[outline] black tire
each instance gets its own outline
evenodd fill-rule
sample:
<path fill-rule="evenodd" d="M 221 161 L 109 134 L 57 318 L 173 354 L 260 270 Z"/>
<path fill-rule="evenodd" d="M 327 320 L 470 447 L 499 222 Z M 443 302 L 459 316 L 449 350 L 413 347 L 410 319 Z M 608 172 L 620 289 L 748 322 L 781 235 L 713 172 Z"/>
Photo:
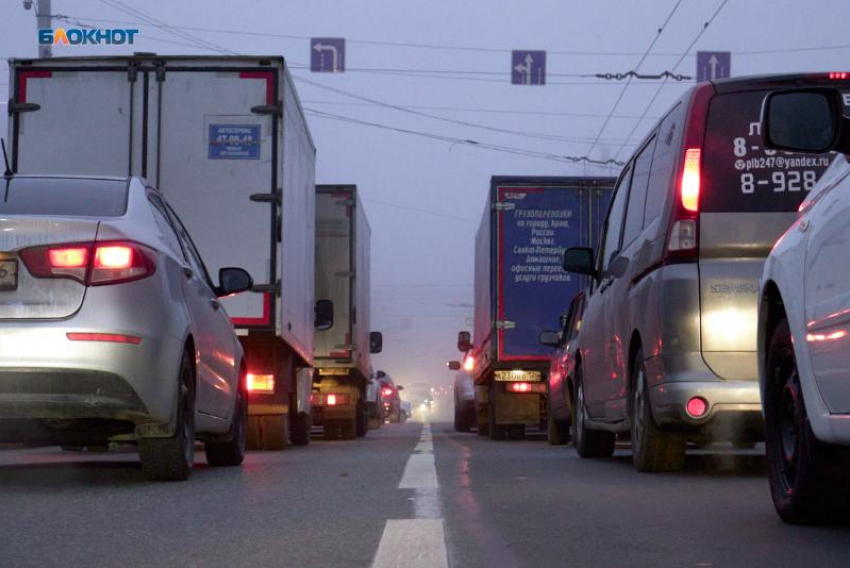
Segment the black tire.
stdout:
<path fill-rule="evenodd" d="M 455 431 L 460 432 L 460 415 L 461 413 L 458 402 L 457 397 L 455 397 L 454 406 L 454 421 L 453 426 Z"/>
<path fill-rule="evenodd" d="M 553 416 L 550 409 L 547 420 L 547 431 L 548 443 L 551 445 L 566 445 L 570 440 L 570 425 L 568 421 L 556 420 Z M 551 405 L 549 407 L 551 410 Z"/>
<path fill-rule="evenodd" d="M 507 432 L 509 440 L 524 440 L 526 435 L 526 424 L 511 424 L 507 426 Z"/>
<path fill-rule="evenodd" d="M 464 408 L 462 404 L 455 402 L 455 413 L 456 417 L 455 422 L 455 430 L 462 433 L 466 433 L 471 432 L 475 417 L 474 414 L 474 409 Z"/>
<path fill-rule="evenodd" d="M 236 395 L 234 414 L 227 438 L 223 441 L 207 442 L 204 447 L 207 461 L 210 466 L 217 467 L 225 466 L 229 467 L 241 465 L 244 459 L 246 447 L 248 407 L 248 403 L 246 394 L 240 385 Z"/>
<path fill-rule="evenodd" d="M 582 370 L 579 365 L 576 369 L 573 419 L 573 432 L 575 447 L 579 456 L 583 458 L 602 458 L 611 457 L 614 451 L 616 438 L 614 434 L 606 431 L 588 429 L 586 423 L 586 410 L 584 402 Z"/>
<path fill-rule="evenodd" d="M 810 425 L 804 401 L 788 322 L 784 318 L 776 327 L 768 344 L 764 391 L 765 441 L 771 494 L 777 512 L 784 522 L 795 524 L 823 524 L 837 521 L 850 502 L 846 477 L 848 469 L 846 453 L 822 444 L 815 437 Z"/>
<path fill-rule="evenodd" d="M 686 436 L 680 432 L 670 431 L 659 428 L 652 415 L 649 389 L 642 349 L 638 349 L 632 367 L 629 403 L 633 462 L 636 469 L 642 472 L 668 472 L 681 470 L 685 464 Z"/>
<path fill-rule="evenodd" d="M 289 430 L 291 443 L 295 446 L 306 446 L 310 444 L 312 424 L 312 419 L 311 414 L 297 413 L 297 405 L 293 404 L 290 407 L 291 411 L 290 416 L 290 426 Z"/>
<path fill-rule="evenodd" d="M 358 401 L 356 409 L 356 437 L 365 437 L 369 429 L 368 422 L 368 414 L 366 410 L 365 404 L 362 399 Z"/>
<path fill-rule="evenodd" d="M 143 475 L 150 481 L 182 481 L 188 478 L 193 467 L 195 442 L 195 374 L 191 355 L 188 351 L 183 354 L 178 375 L 177 387 L 176 432 L 171 438 L 144 438 L 139 441 L 139 451 Z"/>
<path fill-rule="evenodd" d="M 496 397 L 497 383 L 494 382 L 489 388 L 488 405 L 488 418 L 489 422 L 488 433 L 490 439 L 496 441 L 507 440 L 508 430 L 507 425 L 501 424 L 497 424 L 496 419 Z"/>

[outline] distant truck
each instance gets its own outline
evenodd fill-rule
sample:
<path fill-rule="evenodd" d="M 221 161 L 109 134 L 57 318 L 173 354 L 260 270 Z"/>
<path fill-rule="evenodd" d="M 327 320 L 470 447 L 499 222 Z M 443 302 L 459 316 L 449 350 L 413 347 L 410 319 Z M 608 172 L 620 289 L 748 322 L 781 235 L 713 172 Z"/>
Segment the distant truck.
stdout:
<path fill-rule="evenodd" d="M 382 335 L 370 330 L 370 228 L 355 185 L 320 185 L 315 188 L 316 198 L 315 295 L 317 299 L 317 314 L 332 311 L 331 323 L 316 330 L 314 352 L 317 371 L 313 383 L 313 424 L 322 426 L 325 439 L 349 439 L 366 435 L 368 428 L 367 386 L 373 375 L 371 355 L 382 351 Z"/>
<path fill-rule="evenodd" d="M 249 400 L 248 447 L 282 450 L 289 440 L 294 444 L 309 443 L 314 329 L 315 149 L 292 79 L 282 56 L 161 56 L 142 54 L 135 56 L 54 58 L 10 61 L 9 142 L 13 169 L 21 173 L 141 176 L 160 189 L 186 225 L 210 272 L 216 273 L 235 258 L 254 276 L 253 293 L 221 299 L 221 306 L 231 317 L 247 355 Z"/>
<path fill-rule="evenodd" d="M 539 342 L 539 332 L 554 327 L 573 296 L 583 288 L 584 282 L 562 270 L 563 250 L 579 243 L 596 243 L 615 179 L 610 177 L 493 177 L 483 217 L 477 233 L 475 246 L 474 319 L 474 343 L 466 331 L 459 334 L 458 349 L 472 357 L 473 376 L 475 387 L 475 410 L 478 433 L 497 440 L 523 438 L 527 426 L 544 427 L 547 419 L 546 396 L 546 375 L 552 350 Z"/>

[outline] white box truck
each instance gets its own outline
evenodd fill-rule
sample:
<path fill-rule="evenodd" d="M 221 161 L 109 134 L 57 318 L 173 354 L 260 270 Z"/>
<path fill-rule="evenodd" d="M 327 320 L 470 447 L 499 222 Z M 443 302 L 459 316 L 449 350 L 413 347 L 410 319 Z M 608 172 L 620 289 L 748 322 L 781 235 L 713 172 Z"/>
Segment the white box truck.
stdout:
<path fill-rule="evenodd" d="M 140 56 L 10 59 L 9 145 L 13 170 L 21 173 L 141 176 L 164 193 L 196 240 L 209 272 L 216 275 L 227 260 L 237 259 L 254 276 L 254 292 L 222 300 L 239 333 L 249 361 L 249 447 L 282 450 L 286 443 L 305 444 L 309 441 L 314 328 L 315 149 L 293 82 L 282 57 L 240 56 Z"/>
<path fill-rule="evenodd" d="M 325 439 L 352 439 L 366 434 L 368 427 L 367 387 L 372 378 L 371 354 L 381 352 L 382 334 L 370 331 L 370 228 L 355 185 L 318 185 L 316 189 L 316 283 L 317 313 L 333 308 L 333 323 L 315 331 L 315 364 L 317 369 L 313 387 L 313 420 L 316 425 L 322 425 Z"/>

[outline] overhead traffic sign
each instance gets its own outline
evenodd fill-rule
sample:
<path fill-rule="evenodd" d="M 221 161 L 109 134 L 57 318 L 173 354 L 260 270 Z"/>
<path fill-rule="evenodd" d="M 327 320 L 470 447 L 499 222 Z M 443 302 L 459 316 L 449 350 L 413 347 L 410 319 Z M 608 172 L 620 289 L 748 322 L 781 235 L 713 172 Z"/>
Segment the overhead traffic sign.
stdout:
<path fill-rule="evenodd" d="M 331 73 L 343 72 L 345 69 L 344 61 L 345 57 L 345 42 L 344 38 L 312 38 L 310 51 L 311 55 L 311 72 L 333 72 Z"/>
<path fill-rule="evenodd" d="M 525 85 L 544 85 L 546 76 L 546 51 L 513 50 L 512 55 L 512 84 Z"/>
<path fill-rule="evenodd" d="M 731 74 L 731 52 L 699 51 L 697 54 L 697 82 L 701 82 L 728 78 Z"/>

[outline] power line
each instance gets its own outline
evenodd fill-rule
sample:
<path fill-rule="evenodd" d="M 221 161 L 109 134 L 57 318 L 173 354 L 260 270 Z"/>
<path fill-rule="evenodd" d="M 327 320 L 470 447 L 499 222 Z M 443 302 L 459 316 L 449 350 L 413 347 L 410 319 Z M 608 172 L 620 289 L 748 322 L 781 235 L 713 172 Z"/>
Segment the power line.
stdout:
<path fill-rule="evenodd" d="M 673 67 L 674 70 L 679 67 L 689 53 L 726 5 L 729 0 L 723 0 L 719 6 L 708 20 L 704 24 L 690 44 Z M 629 141 L 643 121 L 645 115 L 647 114 L 665 86 L 665 82 L 662 82 L 645 108 L 643 112 L 640 120 L 636 121 L 632 129 L 626 138 Z M 623 144 L 615 154 L 615 158 L 618 157 L 627 144 Z"/>
<path fill-rule="evenodd" d="M 375 40 L 365 40 L 354 38 L 346 38 L 346 43 L 419 49 L 459 51 L 472 51 L 494 53 L 511 53 L 512 49 L 474 46 L 449 45 L 383 41 Z M 174 29 L 219 34 L 277 38 L 297 40 L 311 40 L 311 36 L 242 30 L 189 26 L 169 26 Z M 850 44 L 803 46 L 799 47 L 755 50 L 744 50 L 732 52 L 736 56 L 759 55 L 794 52 L 850 49 Z M 632 51 L 597 51 L 575 50 L 547 50 L 547 53 L 555 55 L 584 56 L 594 57 L 605 56 L 618 57 L 641 56 L 646 52 Z M 79 17 L 86 21 L 125 24 L 140 24 L 145 22 L 85 17 Z M 648 54 L 647 57 L 679 57 L 681 52 L 657 52 Z"/>
<path fill-rule="evenodd" d="M 473 219 L 442 213 L 427 210 L 379 200 L 368 198 L 363 198 L 364 201 L 411 212 L 415 212 L 442 218 L 451 219 L 465 222 L 474 223 L 478 222 Z"/>
<path fill-rule="evenodd" d="M 647 48 L 636 65 L 634 66 L 637 71 L 642 64 L 647 58 L 649 54 L 661 36 L 667 25 L 677 11 L 683 0 L 678 0 L 675 4 L 662 25 L 658 30 Z M 632 81 L 632 77 L 630 76 L 620 92 L 608 116 L 605 120 L 597 133 L 596 140 L 587 153 L 591 154 L 595 147 L 597 142 L 602 135 L 605 129 L 611 120 L 610 118 L 616 111 L 626 92 Z"/>

